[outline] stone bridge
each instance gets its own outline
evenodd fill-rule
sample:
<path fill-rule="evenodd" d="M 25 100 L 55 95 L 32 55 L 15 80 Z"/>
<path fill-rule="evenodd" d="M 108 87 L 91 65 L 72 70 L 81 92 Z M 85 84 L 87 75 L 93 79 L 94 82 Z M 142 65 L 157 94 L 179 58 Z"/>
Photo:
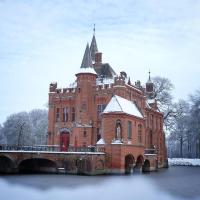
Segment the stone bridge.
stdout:
<path fill-rule="evenodd" d="M 44 146 L 32 147 L 3 146 L 0 146 L 0 173 L 26 173 L 35 172 L 58 173 L 81 174 L 94 175 L 106 173 L 106 155 L 103 148 L 92 147 L 90 148 L 72 148 L 67 151 L 69 152 L 61 152 L 56 150 L 56 148 L 48 147 Z"/>

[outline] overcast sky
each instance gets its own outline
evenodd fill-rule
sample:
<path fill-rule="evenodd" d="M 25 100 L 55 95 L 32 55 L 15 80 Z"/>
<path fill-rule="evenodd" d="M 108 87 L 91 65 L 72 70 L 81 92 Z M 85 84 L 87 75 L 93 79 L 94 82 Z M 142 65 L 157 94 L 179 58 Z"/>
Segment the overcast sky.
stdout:
<path fill-rule="evenodd" d="M 74 75 L 80 66 L 85 48 L 87 42 L 91 42 L 93 31 L 93 24 L 96 23 L 96 38 L 99 51 L 103 52 L 103 61 L 110 63 L 116 72 L 125 71 L 131 78 L 132 82 L 140 79 L 144 85 L 148 77 L 148 71 L 150 68 L 152 76 L 161 76 L 169 78 L 175 86 L 174 95 L 176 99 L 182 98 L 186 99 L 188 95 L 200 88 L 200 0 L 134 0 L 130 1 L 126 0 L 118 1 L 120 0 L 75 0 L 71 1 L 61 0 L 0 0 L 0 99 L 0 123 L 3 123 L 8 115 L 21 111 L 28 111 L 34 108 L 44 108 L 48 101 L 48 95 L 49 83 L 53 81 L 57 81 L 59 87 L 65 87 L 75 80 Z"/>

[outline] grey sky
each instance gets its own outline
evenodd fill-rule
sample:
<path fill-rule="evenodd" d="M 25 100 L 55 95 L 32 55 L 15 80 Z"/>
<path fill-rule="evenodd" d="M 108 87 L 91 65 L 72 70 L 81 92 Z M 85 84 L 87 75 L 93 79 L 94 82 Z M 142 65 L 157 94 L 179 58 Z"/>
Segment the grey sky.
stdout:
<path fill-rule="evenodd" d="M 49 83 L 53 81 L 57 81 L 59 87 L 65 87 L 75 80 L 74 75 L 80 66 L 87 41 L 91 43 L 92 35 L 93 23 L 96 23 L 96 36 L 98 49 L 103 52 L 103 62 L 109 62 L 117 72 L 126 71 L 133 82 L 139 79 L 144 84 L 148 76 L 148 71 L 150 68 L 153 76 L 159 75 L 171 79 L 175 86 L 174 95 L 176 99 L 181 98 L 185 98 L 196 90 L 200 88 L 200 80 L 199 76 L 200 72 L 200 58 L 199 54 L 200 50 L 200 0 L 137 0 L 127 1 L 99 0 L 93 1 L 85 0 L 69 1 L 61 0 L 57 1 L 39 0 L 32 1 L 22 0 L 0 0 L 0 82 L 1 86 L 0 91 L 1 95 L 0 106 L 0 124 L 4 121 L 9 114 L 16 112 L 38 108 L 43 108 L 48 100 L 48 91 Z"/>

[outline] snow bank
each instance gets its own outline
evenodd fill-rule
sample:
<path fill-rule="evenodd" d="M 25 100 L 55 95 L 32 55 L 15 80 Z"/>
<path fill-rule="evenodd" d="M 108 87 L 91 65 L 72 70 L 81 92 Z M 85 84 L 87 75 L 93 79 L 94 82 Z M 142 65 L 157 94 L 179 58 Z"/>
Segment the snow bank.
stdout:
<path fill-rule="evenodd" d="M 200 166 L 200 159 L 196 159 L 182 158 L 168 158 L 168 161 L 169 165 L 174 166 Z"/>

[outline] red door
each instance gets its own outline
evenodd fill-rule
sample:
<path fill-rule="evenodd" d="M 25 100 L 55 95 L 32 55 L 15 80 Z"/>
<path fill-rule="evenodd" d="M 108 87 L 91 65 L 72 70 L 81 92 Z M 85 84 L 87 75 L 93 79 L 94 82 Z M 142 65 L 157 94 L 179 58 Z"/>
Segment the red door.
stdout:
<path fill-rule="evenodd" d="M 68 151 L 70 136 L 69 138 L 69 133 L 67 132 L 62 132 L 60 135 L 60 151 Z"/>

